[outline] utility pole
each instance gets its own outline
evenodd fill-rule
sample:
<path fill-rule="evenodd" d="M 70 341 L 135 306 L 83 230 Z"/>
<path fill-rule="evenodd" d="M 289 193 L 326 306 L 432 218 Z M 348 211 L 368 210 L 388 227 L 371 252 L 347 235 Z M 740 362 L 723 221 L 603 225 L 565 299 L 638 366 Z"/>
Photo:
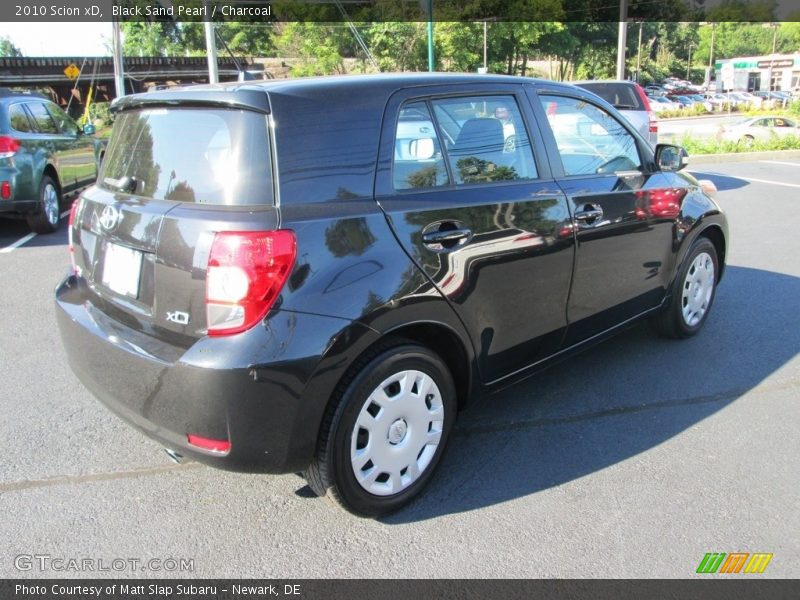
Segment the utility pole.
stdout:
<path fill-rule="evenodd" d="M 768 72 L 768 99 L 771 99 L 771 94 L 773 86 L 772 78 L 773 76 L 773 63 L 775 59 L 777 37 L 778 29 L 781 25 L 778 23 L 770 23 L 766 26 L 773 28 L 773 33 L 772 52 L 770 58 Z"/>
<path fill-rule="evenodd" d="M 636 82 L 638 83 L 640 82 L 641 60 L 642 34 L 643 25 L 643 21 L 640 19 L 639 24 L 638 40 L 637 53 L 637 59 Z"/>
<path fill-rule="evenodd" d="M 433 0 L 427 0 L 428 20 L 427 26 L 428 42 L 428 68 L 429 72 L 433 72 L 435 67 L 433 36 Z"/>
<path fill-rule="evenodd" d="M 687 70 L 686 80 L 689 81 L 690 76 L 691 62 L 691 54 L 694 43 L 690 42 L 688 46 Z"/>
<path fill-rule="evenodd" d="M 616 77 L 619 81 L 625 79 L 625 61 L 627 37 L 627 0 L 620 0 L 620 8 L 618 41 L 617 58 L 617 70 Z"/>
<path fill-rule="evenodd" d="M 120 23 L 116 20 L 112 20 L 112 52 L 114 72 L 115 91 L 117 99 L 125 95 L 123 55 L 121 37 Z"/>
<path fill-rule="evenodd" d="M 483 63 L 484 73 L 488 73 L 487 62 L 487 22 L 488 21 L 484 20 L 483 25 Z"/>
<path fill-rule="evenodd" d="M 715 29 L 716 23 L 711 23 L 712 31 L 710 47 L 709 60 L 709 70 L 713 69 L 714 64 L 713 63 L 713 57 L 715 37 Z"/>
<path fill-rule="evenodd" d="M 214 32 L 214 24 L 209 21 L 204 21 L 205 37 L 207 52 L 209 79 L 209 83 L 214 84 L 219 82 L 216 42 Z"/>

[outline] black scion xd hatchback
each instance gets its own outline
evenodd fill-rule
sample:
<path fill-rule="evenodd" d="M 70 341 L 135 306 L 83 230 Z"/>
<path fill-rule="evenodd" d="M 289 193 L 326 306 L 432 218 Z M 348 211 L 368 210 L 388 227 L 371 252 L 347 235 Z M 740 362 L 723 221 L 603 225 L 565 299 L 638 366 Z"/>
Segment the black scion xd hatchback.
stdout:
<path fill-rule="evenodd" d="M 379 515 L 397 509 L 418 494 L 432 476 L 460 410 L 477 396 L 521 377 L 648 316 L 662 333 L 676 338 L 695 335 L 708 316 L 724 266 L 728 235 L 725 216 L 693 177 L 679 172 L 687 158 L 678 146 L 650 146 L 620 114 L 597 96 L 568 85 L 512 77 L 415 74 L 328 78 L 196 87 L 128 96 L 115 103 L 116 123 L 98 181 L 74 205 L 69 219 L 71 272 L 56 290 L 58 322 L 72 368 L 84 384 L 114 412 L 176 453 L 224 469 L 272 473 L 303 471 L 311 488 L 361 515 Z"/>

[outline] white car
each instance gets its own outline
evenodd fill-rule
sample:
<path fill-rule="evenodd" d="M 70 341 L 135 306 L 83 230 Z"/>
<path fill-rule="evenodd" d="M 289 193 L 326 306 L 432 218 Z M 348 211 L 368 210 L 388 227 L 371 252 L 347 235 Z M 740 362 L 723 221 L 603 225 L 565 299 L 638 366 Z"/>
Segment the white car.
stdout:
<path fill-rule="evenodd" d="M 650 95 L 649 99 L 652 110 L 656 113 L 667 111 L 681 110 L 682 106 L 678 103 L 674 102 L 663 96 L 654 97 Z"/>
<path fill-rule="evenodd" d="M 771 136 L 785 137 L 791 135 L 800 137 L 800 129 L 796 121 L 783 117 L 753 117 L 740 120 L 724 127 L 722 133 L 722 139 L 735 142 L 747 146 L 752 145 L 756 140 L 765 141 L 769 140 Z"/>

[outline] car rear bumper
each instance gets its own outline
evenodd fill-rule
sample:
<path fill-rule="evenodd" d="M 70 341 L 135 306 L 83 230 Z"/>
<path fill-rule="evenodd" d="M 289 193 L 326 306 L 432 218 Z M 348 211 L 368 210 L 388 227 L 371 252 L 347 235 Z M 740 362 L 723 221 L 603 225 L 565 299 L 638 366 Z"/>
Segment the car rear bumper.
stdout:
<path fill-rule="evenodd" d="M 56 289 L 56 309 L 58 325 L 71 368 L 86 387 L 113 412 L 150 437 L 177 453 L 218 468 L 237 471 L 281 473 L 305 469 L 313 452 L 319 424 L 317 416 L 322 414 L 329 397 L 318 393 L 312 398 L 304 398 L 305 389 L 326 349 L 347 320 L 286 312 L 275 312 L 265 324 L 230 338 L 203 338 L 185 348 L 167 344 L 115 320 L 93 305 L 84 280 L 71 275 Z M 188 444 L 188 434 L 231 442 L 227 454 L 206 450 Z"/>
<path fill-rule="evenodd" d="M 36 200 L 4 200 L 0 199 L 0 213 L 14 213 L 23 214 L 35 212 L 38 208 Z"/>

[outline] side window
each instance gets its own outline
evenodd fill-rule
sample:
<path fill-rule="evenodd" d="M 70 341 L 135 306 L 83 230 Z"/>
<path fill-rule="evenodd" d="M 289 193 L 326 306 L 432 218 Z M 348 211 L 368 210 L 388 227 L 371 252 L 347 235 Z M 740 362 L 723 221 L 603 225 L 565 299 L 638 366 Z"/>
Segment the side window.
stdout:
<path fill-rule="evenodd" d="M 427 104 L 423 102 L 414 102 L 401 107 L 396 129 L 393 165 L 393 176 L 394 188 L 400 190 L 406 189 L 436 187 L 450 184 L 442 153 L 442 149 Z"/>
<path fill-rule="evenodd" d="M 467 97 L 436 100 L 432 102 L 436 118 L 443 133 L 445 148 L 451 172 L 456 184 L 471 184 L 501 181 L 534 179 L 538 176 L 530 143 L 516 99 L 512 96 L 495 96 Z"/>
<path fill-rule="evenodd" d="M 577 98 L 541 95 L 540 98 L 555 137 L 566 175 L 584 175 L 640 169 L 642 164 L 635 139 L 616 118 L 597 106 Z"/>
<path fill-rule="evenodd" d="M 58 106 L 48 102 L 46 105 L 47 110 L 55 121 L 60 132 L 66 134 L 77 135 L 78 131 L 78 128 L 74 121 Z"/>
<path fill-rule="evenodd" d="M 18 132 L 22 132 L 27 133 L 32 132 L 32 127 L 24 108 L 21 104 L 14 104 L 9 107 L 9 119 L 11 128 Z"/>
<path fill-rule="evenodd" d="M 40 133 L 53 134 L 60 133 L 55 123 L 43 103 L 39 102 L 28 102 L 27 106 L 31 114 Z"/>

